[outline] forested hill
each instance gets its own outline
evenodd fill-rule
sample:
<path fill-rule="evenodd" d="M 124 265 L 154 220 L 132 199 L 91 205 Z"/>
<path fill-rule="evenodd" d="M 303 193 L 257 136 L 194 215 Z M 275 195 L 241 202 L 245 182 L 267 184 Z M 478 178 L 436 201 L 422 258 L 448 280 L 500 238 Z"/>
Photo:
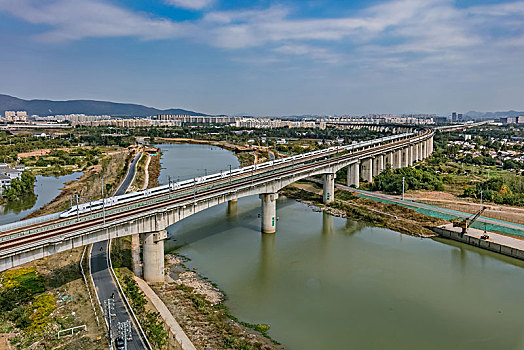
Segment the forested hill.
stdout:
<path fill-rule="evenodd" d="M 0 113 L 3 115 L 6 110 L 22 110 L 27 111 L 29 115 L 35 114 L 41 116 L 82 113 L 88 115 L 134 116 L 142 117 L 160 114 L 174 114 L 197 115 L 202 115 L 204 114 L 182 109 L 171 109 L 163 110 L 136 104 L 108 102 L 109 101 L 81 100 L 55 101 L 47 100 L 26 100 L 6 95 L 0 94 Z"/>

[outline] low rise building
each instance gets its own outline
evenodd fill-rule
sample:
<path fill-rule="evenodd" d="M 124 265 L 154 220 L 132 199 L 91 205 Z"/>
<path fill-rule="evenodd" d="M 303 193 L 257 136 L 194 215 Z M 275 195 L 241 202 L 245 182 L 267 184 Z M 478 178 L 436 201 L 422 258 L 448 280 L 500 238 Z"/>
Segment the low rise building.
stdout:
<path fill-rule="evenodd" d="M 0 167 L 0 175 L 3 175 L 9 177 L 10 179 L 21 178 L 22 172 L 22 171 L 9 167 Z"/>

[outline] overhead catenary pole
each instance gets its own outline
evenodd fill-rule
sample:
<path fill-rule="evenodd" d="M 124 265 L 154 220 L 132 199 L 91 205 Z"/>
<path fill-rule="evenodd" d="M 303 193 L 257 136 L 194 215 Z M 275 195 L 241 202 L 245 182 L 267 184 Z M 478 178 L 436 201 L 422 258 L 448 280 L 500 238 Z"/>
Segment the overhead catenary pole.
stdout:
<path fill-rule="evenodd" d="M 79 195 L 77 194 L 75 194 L 76 199 L 76 203 L 77 211 L 76 209 L 77 217 L 77 221 L 79 221 Z"/>
<path fill-rule="evenodd" d="M 105 205 L 104 190 L 103 175 L 101 178 L 102 191 L 101 189 L 102 193 L 103 209 L 103 224 L 105 225 L 106 222 L 105 217 Z"/>

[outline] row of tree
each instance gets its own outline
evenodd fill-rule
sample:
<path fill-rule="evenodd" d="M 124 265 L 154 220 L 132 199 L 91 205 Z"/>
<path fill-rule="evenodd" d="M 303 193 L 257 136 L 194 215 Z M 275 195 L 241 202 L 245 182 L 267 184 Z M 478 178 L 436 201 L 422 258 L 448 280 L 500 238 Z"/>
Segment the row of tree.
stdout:
<path fill-rule="evenodd" d="M 35 175 L 28 171 L 24 171 L 22 174 L 20 179 L 16 178 L 11 180 L 11 185 L 8 187 L 4 187 L 2 193 L 3 197 L 10 201 L 16 200 L 18 198 L 26 194 L 31 194 L 34 190 L 34 186 L 36 179 Z"/>
<path fill-rule="evenodd" d="M 443 191 L 443 184 L 441 176 L 430 169 L 409 167 L 392 170 L 390 165 L 388 164 L 385 170 L 380 174 L 375 177 L 372 186 L 373 190 L 384 191 L 382 192 L 398 194 L 402 193 L 403 179 L 404 177 L 404 190 L 422 190 Z"/>
<path fill-rule="evenodd" d="M 524 206 L 524 184 L 522 176 L 509 174 L 502 177 L 489 179 L 475 184 L 475 186 L 467 187 L 464 191 L 463 196 L 480 199 L 482 195 L 483 200 L 493 202 L 499 204 L 503 204 L 517 206 Z"/>

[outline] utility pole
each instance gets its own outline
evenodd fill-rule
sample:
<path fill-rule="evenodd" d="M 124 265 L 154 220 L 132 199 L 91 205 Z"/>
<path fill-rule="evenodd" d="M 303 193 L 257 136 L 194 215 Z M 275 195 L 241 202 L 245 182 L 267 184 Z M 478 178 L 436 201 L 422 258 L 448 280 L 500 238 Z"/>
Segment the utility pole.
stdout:
<path fill-rule="evenodd" d="M 112 318 L 117 316 L 116 315 L 115 310 L 114 299 L 110 298 L 105 300 L 104 301 L 104 315 L 106 318 L 108 326 L 108 330 L 109 342 L 111 345 L 113 340 L 112 337 Z"/>
<path fill-rule="evenodd" d="M 230 181 L 229 181 L 231 185 L 232 179 L 232 167 L 230 163 L 229 168 L 229 175 Z"/>
<path fill-rule="evenodd" d="M 483 192 L 481 189 L 480 194 L 480 205 L 482 209 L 483 199 Z"/>
<path fill-rule="evenodd" d="M 79 221 L 79 195 L 76 193 L 75 195 L 76 199 L 77 215 L 77 221 Z"/>
<path fill-rule="evenodd" d="M 405 177 L 402 177 L 402 201 L 404 201 L 405 197 Z"/>
<path fill-rule="evenodd" d="M 104 192 L 104 188 L 103 175 L 101 178 L 101 189 L 102 193 L 103 209 L 103 221 L 104 227 L 106 222 L 105 217 L 105 203 Z"/>
<path fill-rule="evenodd" d="M 119 322 L 117 326 L 118 328 L 119 335 L 124 341 L 124 349 L 126 350 L 128 349 L 127 344 L 129 343 L 127 342 L 132 340 L 131 324 L 129 320 L 128 320 L 124 322 Z"/>

